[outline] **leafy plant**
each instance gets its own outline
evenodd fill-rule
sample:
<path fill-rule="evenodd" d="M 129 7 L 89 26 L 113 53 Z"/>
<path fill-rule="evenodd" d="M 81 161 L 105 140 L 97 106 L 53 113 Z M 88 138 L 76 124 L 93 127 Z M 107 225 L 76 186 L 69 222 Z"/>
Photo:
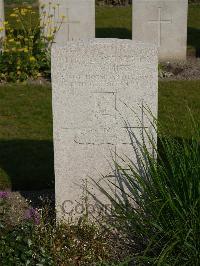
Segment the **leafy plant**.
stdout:
<path fill-rule="evenodd" d="M 49 13 L 44 10 L 44 6 L 42 7 L 43 11 L 40 18 L 38 17 L 37 23 L 33 22 L 35 19 L 35 12 L 31 6 L 23 6 L 19 8 L 14 8 L 12 13 L 10 15 L 15 21 L 15 29 L 6 21 L 4 23 L 4 28 L 1 28 L 1 32 L 5 27 L 6 33 L 6 37 L 2 39 L 0 46 L 1 46 L 0 63 L 0 80 L 16 82 L 27 80 L 29 77 L 34 79 L 42 76 L 46 77 L 50 77 L 50 50 L 57 32 L 60 28 L 62 21 L 58 23 L 55 22 L 55 14 L 59 6 L 53 6 L 49 3 L 50 6 Z"/>
<path fill-rule="evenodd" d="M 4 203 L 5 208 L 3 213 L 0 213 L 0 220 L 1 224 L 0 233 L 0 264 L 5 265 L 75 265 L 101 265 L 103 261 L 110 261 L 112 258 L 111 246 L 109 244 L 110 231 L 104 231 L 104 227 L 98 226 L 84 218 L 75 223 L 62 222 L 56 225 L 51 213 L 49 206 L 43 207 L 40 211 L 29 207 L 24 213 L 24 219 L 14 226 L 11 226 L 6 219 L 2 219 L 12 206 L 8 206 L 6 202 L 8 198 L 6 192 L 1 192 L 0 196 Z"/>
<path fill-rule="evenodd" d="M 100 186 L 96 183 L 99 188 L 108 198 L 112 202 L 114 209 L 112 212 L 112 226 L 121 234 L 123 234 L 137 252 L 133 256 L 139 265 L 199 265 L 200 261 L 200 241 L 199 237 L 200 227 L 200 217 L 199 213 L 200 207 L 200 130 L 199 126 L 193 123 L 193 136 L 190 140 L 181 138 L 179 139 L 172 139 L 158 132 L 159 138 L 158 150 L 156 147 L 156 141 L 152 142 L 148 133 L 146 131 L 146 139 L 151 142 L 157 155 L 156 159 L 147 148 L 147 142 L 139 143 L 133 146 L 133 151 L 137 160 L 137 165 L 130 160 L 127 167 L 122 167 L 116 163 L 117 171 L 116 177 L 117 181 L 115 196 L 110 195 Z M 129 132 L 132 139 L 136 140 L 135 136 L 133 132 Z"/>
<path fill-rule="evenodd" d="M 27 223 L 17 226 L 13 229 L 7 232 L 0 237 L 0 260 L 3 265 L 54 265 L 50 255 L 49 251 L 40 245 L 38 245 L 37 239 L 38 241 L 37 230 L 33 223 L 25 222 Z"/>
<path fill-rule="evenodd" d="M 6 200 L 9 195 L 8 192 L 2 191 L 0 191 L 0 228 L 1 230 L 4 229 L 4 222 L 5 222 L 4 218 L 4 214 L 6 211 L 7 206 L 7 202 Z"/>

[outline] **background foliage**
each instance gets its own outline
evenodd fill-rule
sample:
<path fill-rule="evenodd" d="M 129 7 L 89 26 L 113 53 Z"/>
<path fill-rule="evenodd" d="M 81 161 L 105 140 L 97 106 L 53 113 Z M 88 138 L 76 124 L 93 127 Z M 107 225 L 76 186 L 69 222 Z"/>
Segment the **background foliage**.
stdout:
<path fill-rule="evenodd" d="M 132 0 L 96 0 L 96 3 L 99 4 L 117 5 L 124 5 L 131 4 L 132 2 Z M 24 0 L 26 1 L 22 0 L 5 0 L 5 3 L 8 4 L 20 4 L 24 2 L 26 2 L 30 4 L 36 3 L 38 1 L 36 0 Z M 200 3 L 200 0 L 189 0 L 189 3 Z"/>
<path fill-rule="evenodd" d="M 6 20 L 4 23 L 4 27 L 6 31 L 6 36 L 0 39 L 0 47 L 4 47 L 0 52 L 0 81 L 6 81 L 17 82 L 29 79 L 35 79 L 41 77 L 50 77 L 50 50 L 56 33 L 59 29 L 61 23 L 57 24 L 54 20 L 54 16 L 50 12 L 43 11 L 42 15 L 40 18 L 34 8 L 30 5 L 23 5 L 25 6 L 12 8 L 9 18 L 12 18 L 13 22 L 11 24 Z M 56 6 L 54 11 L 57 12 Z"/>
<path fill-rule="evenodd" d="M 35 2 L 37 2 L 37 0 L 5 0 L 5 2 L 4 0 L 5 4 L 22 4 L 24 2 L 31 4 Z"/>

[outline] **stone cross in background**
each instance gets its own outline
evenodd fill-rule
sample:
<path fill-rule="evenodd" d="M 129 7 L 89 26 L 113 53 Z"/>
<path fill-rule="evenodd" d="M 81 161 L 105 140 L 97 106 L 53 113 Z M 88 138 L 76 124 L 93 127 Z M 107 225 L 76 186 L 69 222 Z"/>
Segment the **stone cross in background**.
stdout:
<path fill-rule="evenodd" d="M 133 0 L 133 40 L 137 41 L 141 41 L 147 43 L 152 43 L 158 45 L 159 49 L 159 58 L 162 62 L 162 60 L 171 60 L 169 59 L 179 60 L 186 59 L 187 37 L 187 20 L 188 4 L 188 0 Z"/>
<path fill-rule="evenodd" d="M 95 0 L 40 0 L 40 12 L 42 18 L 45 11 L 47 15 L 52 15 L 53 25 L 54 23 L 58 26 L 62 24 L 60 28 L 55 37 L 55 42 L 60 45 L 65 45 L 67 41 L 72 40 L 89 39 L 95 37 Z M 45 33 L 48 35 L 48 26 L 46 25 Z M 46 18 L 42 23 L 48 24 Z M 45 8 L 41 8 L 41 7 L 45 4 Z"/>
<path fill-rule="evenodd" d="M 115 182 L 113 172 L 111 167 L 112 161 L 112 157 L 116 159 L 120 156 L 126 155 L 136 162 L 130 137 L 128 131 L 131 130 L 135 135 L 138 141 L 142 141 L 144 136 L 144 129 L 150 132 L 151 126 L 150 122 L 145 116 L 143 112 L 143 106 L 147 105 L 156 117 L 157 115 L 157 88 L 158 84 L 157 61 L 157 49 L 152 45 L 137 43 L 130 40 L 106 39 L 94 39 L 86 41 L 67 42 L 66 46 L 62 47 L 55 45 L 52 50 L 52 70 L 53 104 L 54 138 L 55 170 L 56 196 L 56 201 L 59 219 L 64 214 L 62 209 L 63 203 L 68 203 L 70 208 L 75 207 L 76 201 L 80 199 L 81 195 L 81 190 L 80 185 L 82 180 L 91 177 L 98 181 L 103 175 Z M 95 194 L 103 201 L 103 196 L 94 190 Z M 126 164 L 121 166 L 126 168 Z M 128 121 L 127 125 L 124 120 Z M 156 140 L 156 133 L 154 137 Z"/>
<path fill-rule="evenodd" d="M 72 21 L 71 18 L 69 10 L 69 8 L 63 8 L 62 11 L 66 11 L 62 14 L 64 14 L 65 18 L 63 22 L 61 21 L 63 20 L 58 20 L 58 23 L 63 23 L 63 30 L 62 34 L 67 37 L 67 41 L 72 40 L 76 39 L 75 38 L 74 36 L 73 38 L 73 33 L 72 28 L 77 26 L 78 27 L 80 28 L 80 21 Z M 77 25 L 72 25 L 75 24 Z M 62 27 L 61 30 L 62 32 Z M 60 34 L 61 34 L 61 33 L 57 33 Z"/>
<path fill-rule="evenodd" d="M 5 32 L 4 27 L 5 27 L 3 23 L 5 19 L 4 14 L 4 0 L 0 0 L 0 38 L 4 37 L 5 36 Z"/>
<path fill-rule="evenodd" d="M 158 9 L 158 18 L 155 20 L 151 20 L 147 22 L 151 24 L 152 24 L 156 23 L 158 28 L 158 32 L 157 36 L 158 46 L 159 48 L 162 44 L 162 35 L 163 33 L 162 28 L 162 24 L 167 23 L 172 23 L 172 20 L 168 19 L 170 20 L 162 20 L 162 9 L 160 6 Z"/>

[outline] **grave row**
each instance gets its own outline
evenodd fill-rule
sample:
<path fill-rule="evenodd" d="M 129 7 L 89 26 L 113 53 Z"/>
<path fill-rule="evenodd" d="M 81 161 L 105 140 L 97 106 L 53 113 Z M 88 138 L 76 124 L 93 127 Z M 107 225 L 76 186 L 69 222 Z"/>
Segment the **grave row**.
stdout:
<path fill-rule="evenodd" d="M 181 59 L 186 59 L 187 37 L 187 22 L 188 0 L 133 0 L 133 11 L 132 40 L 139 41 L 156 45 L 159 49 L 159 60 Z M 90 39 L 95 37 L 95 0 L 40 0 L 40 14 L 43 19 L 42 23 L 46 24 L 47 30 L 47 34 L 50 27 L 48 23 L 49 20 L 48 15 L 53 15 L 53 18 L 57 24 L 61 23 L 61 26 L 55 37 L 55 42 L 60 45 L 65 45 L 67 41 L 72 40 Z M 2 21 L 4 18 L 4 13 L 3 0 L 0 0 L 0 27 L 2 27 Z M 0 37 L 4 36 L 4 31 L 0 31 Z"/>
<path fill-rule="evenodd" d="M 132 39 L 136 41 L 141 41 L 147 43 L 154 44 L 159 47 L 159 60 L 181 59 L 186 59 L 187 35 L 187 22 L 188 0 L 133 0 Z M 49 0 L 40 0 L 40 7 L 45 4 L 46 8 L 40 9 L 43 12 L 49 12 L 55 15 L 56 14 L 55 20 L 60 23 L 64 14 L 65 18 L 62 22 L 61 28 L 56 36 L 56 44 L 65 45 L 67 41 L 72 40 L 89 39 L 95 37 L 95 0 L 55 0 L 51 2 L 50 9 L 49 6 Z M 54 14 L 54 5 L 59 11 Z"/>

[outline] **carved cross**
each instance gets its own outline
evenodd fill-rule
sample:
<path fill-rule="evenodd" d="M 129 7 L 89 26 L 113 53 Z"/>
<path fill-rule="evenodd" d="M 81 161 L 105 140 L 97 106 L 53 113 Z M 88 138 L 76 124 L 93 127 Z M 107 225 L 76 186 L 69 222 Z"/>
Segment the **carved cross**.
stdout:
<path fill-rule="evenodd" d="M 160 48 L 162 41 L 162 24 L 167 24 L 172 23 L 172 20 L 166 20 L 162 19 L 161 12 L 162 14 L 162 9 L 160 6 L 158 9 L 158 19 L 156 20 L 152 20 L 148 21 L 148 23 L 153 24 L 157 24 L 158 30 L 158 45 Z"/>
<path fill-rule="evenodd" d="M 80 21 L 76 21 L 70 20 L 69 8 L 65 8 L 65 17 L 64 21 L 61 22 L 65 25 L 64 26 L 68 27 L 67 28 L 67 39 L 69 42 L 70 38 L 70 33 L 71 23 L 72 25 L 75 24 L 80 24 Z M 73 38 L 72 39 L 73 41 Z"/>

